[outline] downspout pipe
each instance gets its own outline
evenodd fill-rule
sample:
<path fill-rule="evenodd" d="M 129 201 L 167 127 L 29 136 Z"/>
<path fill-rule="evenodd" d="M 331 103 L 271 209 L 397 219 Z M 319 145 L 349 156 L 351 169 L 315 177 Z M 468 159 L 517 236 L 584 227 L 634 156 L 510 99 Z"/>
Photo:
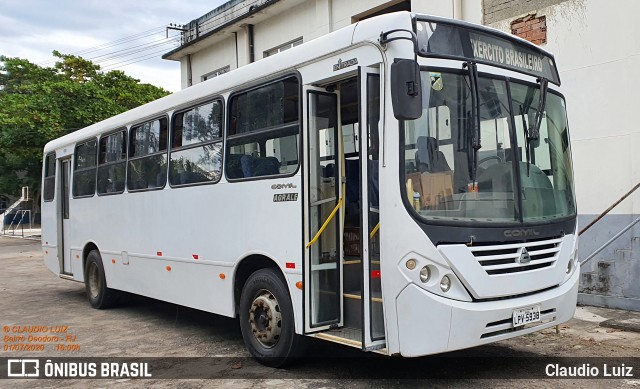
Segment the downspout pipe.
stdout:
<path fill-rule="evenodd" d="M 462 0 L 452 0 L 453 6 L 453 18 L 458 20 L 462 20 L 463 18 L 462 5 Z"/>
<path fill-rule="evenodd" d="M 254 25 L 252 24 L 248 24 L 247 27 L 248 38 L 249 52 L 249 63 L 251 63 L 255 62 L 254 41 Z"/>

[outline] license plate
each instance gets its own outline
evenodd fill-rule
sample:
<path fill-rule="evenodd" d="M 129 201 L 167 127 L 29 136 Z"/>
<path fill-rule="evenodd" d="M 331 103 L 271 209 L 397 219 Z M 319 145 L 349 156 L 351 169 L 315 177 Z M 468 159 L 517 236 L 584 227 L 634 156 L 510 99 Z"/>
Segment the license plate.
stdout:
<path fill-rule="evenodd" d="M 513 326 L 516 327 L 524 325 L 529 323 L 541 321 L 540 312 L 540 305 L 536 306 L 514 310 L 513 313 Z"/>

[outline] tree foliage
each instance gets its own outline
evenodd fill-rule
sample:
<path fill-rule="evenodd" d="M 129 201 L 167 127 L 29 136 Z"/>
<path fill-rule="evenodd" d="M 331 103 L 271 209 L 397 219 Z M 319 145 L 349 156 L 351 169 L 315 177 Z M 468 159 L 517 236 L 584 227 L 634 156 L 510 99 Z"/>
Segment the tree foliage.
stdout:
<path fill-rule="evenodd" d="M 37 190 L 40 186 L 43 151 L 44 145 L 51 140 L 169 94 L 166 90 L 148 84 L 144 84 L 120 71 L 101 72 L 100 66 L 82 58 L 53 51 L 58 60 L 53 67 L 41 67 L 25 59 L 0 56 L 0 147 L 0 194 L 17 195 L 21 186 L 28 186 Z"/>

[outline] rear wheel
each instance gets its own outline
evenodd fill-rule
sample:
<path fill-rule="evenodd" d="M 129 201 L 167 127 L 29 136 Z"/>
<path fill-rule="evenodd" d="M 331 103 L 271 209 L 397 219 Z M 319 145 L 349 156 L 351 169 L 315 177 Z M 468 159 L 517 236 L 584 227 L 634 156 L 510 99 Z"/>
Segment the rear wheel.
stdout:
<path fill-rule="evenodd" d="M 107 287 L 103 264 L 98 250 L 93 250 L 88 254 L 85 266 L 85 286 L 86 292 L 90 305 L 94 308 L 99 309 L 103 309 L 111 307 L 116 303 L 118 296 L 118 291 L 111 289 Z"/>
<path fill-rule="evenodd" d="M 251 354 L 262 364 L 273 367 L 281 367 L 291 362 L 301 351 L 301 337 L 295 334 L 295 328 L 292 304 L 287 287 L 281 277 L 272 269 L 261 269 L 251 275 L 245 284 L 241 294 L 240 303 L 240 325 L 245 345 Z"/>

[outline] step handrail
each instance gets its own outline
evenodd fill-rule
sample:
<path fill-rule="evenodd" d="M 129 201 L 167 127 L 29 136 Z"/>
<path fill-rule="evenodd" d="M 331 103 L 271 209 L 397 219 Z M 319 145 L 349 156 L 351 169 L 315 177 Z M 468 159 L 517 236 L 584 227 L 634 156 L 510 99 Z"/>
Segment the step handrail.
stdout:
<path fill-rule="evenodd" d="M 618 205 L 636 190 L 640 187 L 640 181 L 630 190 L 624 195 L 620 198 L 604 211 L 595 219 L 581 230 L 579 231 L 578 235 L 580 236 L 595 224 L 599 221 L 614 208 Z"/>
<path fill-rule="evenodd" d="M 625 233 L 632 227 L 639 222 L 640 222 L 640 217 L 638 217 L 631 223 L 624 228 L 595 251 L 585 259 L 582 261 L 580 261 L 581 266 L 582 265 L 589 261 L 602 251 L 614 241 L 624 234 Z"/>
<path fill-rule="evenodd" d="M 640 217 L 638 217 L 628 225 L 611 238 L 592 253 L 585 259 L 581 261 L 579 261 L 581 265 L 585 264 L 593 258 L 626 232 L 639 222 L 640 222 Z M 578 234 L 580 236 L 600 220 L 614 208 L 618 205 L 640 187 L 640 181 L 630 190 L 599 215 L 599 216 L 581 230 Z"/>

